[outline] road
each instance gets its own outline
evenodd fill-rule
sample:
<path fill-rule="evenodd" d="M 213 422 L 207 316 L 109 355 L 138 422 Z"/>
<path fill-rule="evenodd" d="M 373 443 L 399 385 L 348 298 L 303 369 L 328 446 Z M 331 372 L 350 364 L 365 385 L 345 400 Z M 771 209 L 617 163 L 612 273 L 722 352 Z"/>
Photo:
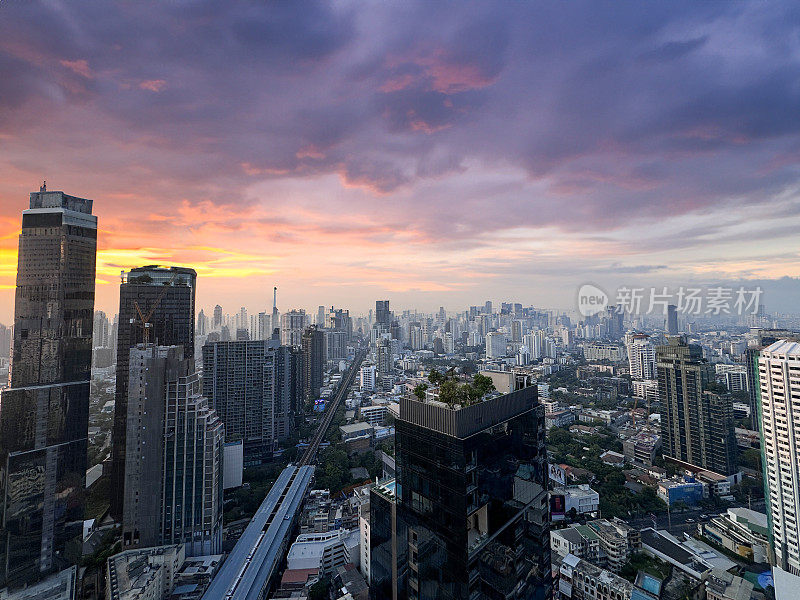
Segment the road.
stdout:
<path fill-rule="evenodd" d="M 651 527 L 658 529 L 668 530 L 672 535 L 681 536 L 684 532 L 693 533 L 697 531 L 697 525 L 701 519 L 701 515 L 714 516 L 725 513 L 728 509 L 713 509 L 694 507 L 680 512 L 672 511 L 668 518 L 667 513 L 656 515 L 655 519 L 648 517 L 642 517 L 626 520 L 631 525 L 640 529 Z M 751 509 L 756 511 L 765 512 L 764 499 L 757 499 L 752 501 Z M 742 506 L 747 507 L 746 503 Z"/>
<path fill-rule="evenodd" d="M 299 466 L 311 465 L 315 462 L 320 443 L 323 441 L 338 408 L 347 396 L 348 391 L 354 380 L 362 362 L 366 354 L 366 350 L 360 350 L 356 355 L 353 362 L 342 379 L 335 393 L 332 401 L 328 403 L 322 421 L 303 454 L 298 463 Z"/>

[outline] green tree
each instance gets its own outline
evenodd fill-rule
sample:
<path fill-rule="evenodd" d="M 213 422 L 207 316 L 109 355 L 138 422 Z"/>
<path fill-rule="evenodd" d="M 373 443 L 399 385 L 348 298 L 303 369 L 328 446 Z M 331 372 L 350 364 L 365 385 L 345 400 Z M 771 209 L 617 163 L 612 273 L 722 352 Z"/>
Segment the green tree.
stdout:
<path fill-rule="evenodd" d="M 446 379 L 446 377 L 436 369 L 434 367 L 430 372 L 428 378 L 429 382 L 434 385 L 438 385 L 443 383 Z"/>
<path fill-rule="evenodd" d="M 428 388 L 428 385 L 423 383 L 418 385 L 414 388 L 413 393 L 418 399 L 418 400 L 423 401 L 425 397 L 425 393 Z"/>

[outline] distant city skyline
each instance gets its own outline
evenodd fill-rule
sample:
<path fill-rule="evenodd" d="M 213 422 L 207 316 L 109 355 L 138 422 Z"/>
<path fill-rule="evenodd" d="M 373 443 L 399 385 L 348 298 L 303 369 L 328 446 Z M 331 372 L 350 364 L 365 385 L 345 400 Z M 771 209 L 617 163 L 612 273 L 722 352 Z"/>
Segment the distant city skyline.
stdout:
<path fill-rule="evenodd" d="M 605 285 L 677 285 L 700 281 L 769 280 L 800 273 L 796 242 L 800 211 L 797 195 L 798 99 L 793 3 L 671 3 L 655 7 L 643 3 L 472 4 L 454 9 L 437 3 L 277 5 L 267 12 L 251 7 L 27 3 L 3 3 L 0 24 L 0 173 L 0 322 L 11 322 L 19 213 L 43 179 L 49 188 L 93 199 L 99 220 L 97 308 L 113 313 L 119 271 L 153 263 L 190 266 L 198 271 L 198 303 L 270 307 L 272 285 L 278 285 L 280 308 L 332 303 L 365 312 L 375 298 L 390 297 L 397 306 L 460 307 L 488 295 L 551 307 L 570 306 L 575 287 L 587 281 Z M 769 309 L 789 310 L 773 300 L 766 296 Z"/>

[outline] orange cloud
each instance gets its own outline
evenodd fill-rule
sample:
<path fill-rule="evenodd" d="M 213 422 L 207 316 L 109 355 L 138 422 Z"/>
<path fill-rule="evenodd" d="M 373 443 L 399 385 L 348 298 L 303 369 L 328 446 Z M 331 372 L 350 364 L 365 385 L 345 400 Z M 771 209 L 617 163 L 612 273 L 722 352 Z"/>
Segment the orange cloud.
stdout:
<path fill-rule="evenodd" d="M 72 61 L 64 60 L 59 61 L 61 65 L 75 73 L 87 79 L 94 79 L 94 74 L 85 59 Z"/>
<path fill-rule="evenodd" d="M 146 90 L 157 93 L 161 91 L 166 85 L 166 81 L 161 79 L 156 79 L 154 80 L 146 80 L 139 83 L 138 86 L 141 89 Z"/>

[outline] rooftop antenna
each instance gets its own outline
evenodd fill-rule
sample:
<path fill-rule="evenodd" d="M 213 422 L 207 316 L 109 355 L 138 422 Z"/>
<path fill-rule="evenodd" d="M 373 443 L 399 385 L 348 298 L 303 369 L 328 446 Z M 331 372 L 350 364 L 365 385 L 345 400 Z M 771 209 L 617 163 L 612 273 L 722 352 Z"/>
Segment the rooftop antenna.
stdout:
<path fill-rule="evenodd" d="M 276 309 L 277 304 L 276 303 L 277 287 L 274 287 L 273 290 L 273 313 Z"/>

